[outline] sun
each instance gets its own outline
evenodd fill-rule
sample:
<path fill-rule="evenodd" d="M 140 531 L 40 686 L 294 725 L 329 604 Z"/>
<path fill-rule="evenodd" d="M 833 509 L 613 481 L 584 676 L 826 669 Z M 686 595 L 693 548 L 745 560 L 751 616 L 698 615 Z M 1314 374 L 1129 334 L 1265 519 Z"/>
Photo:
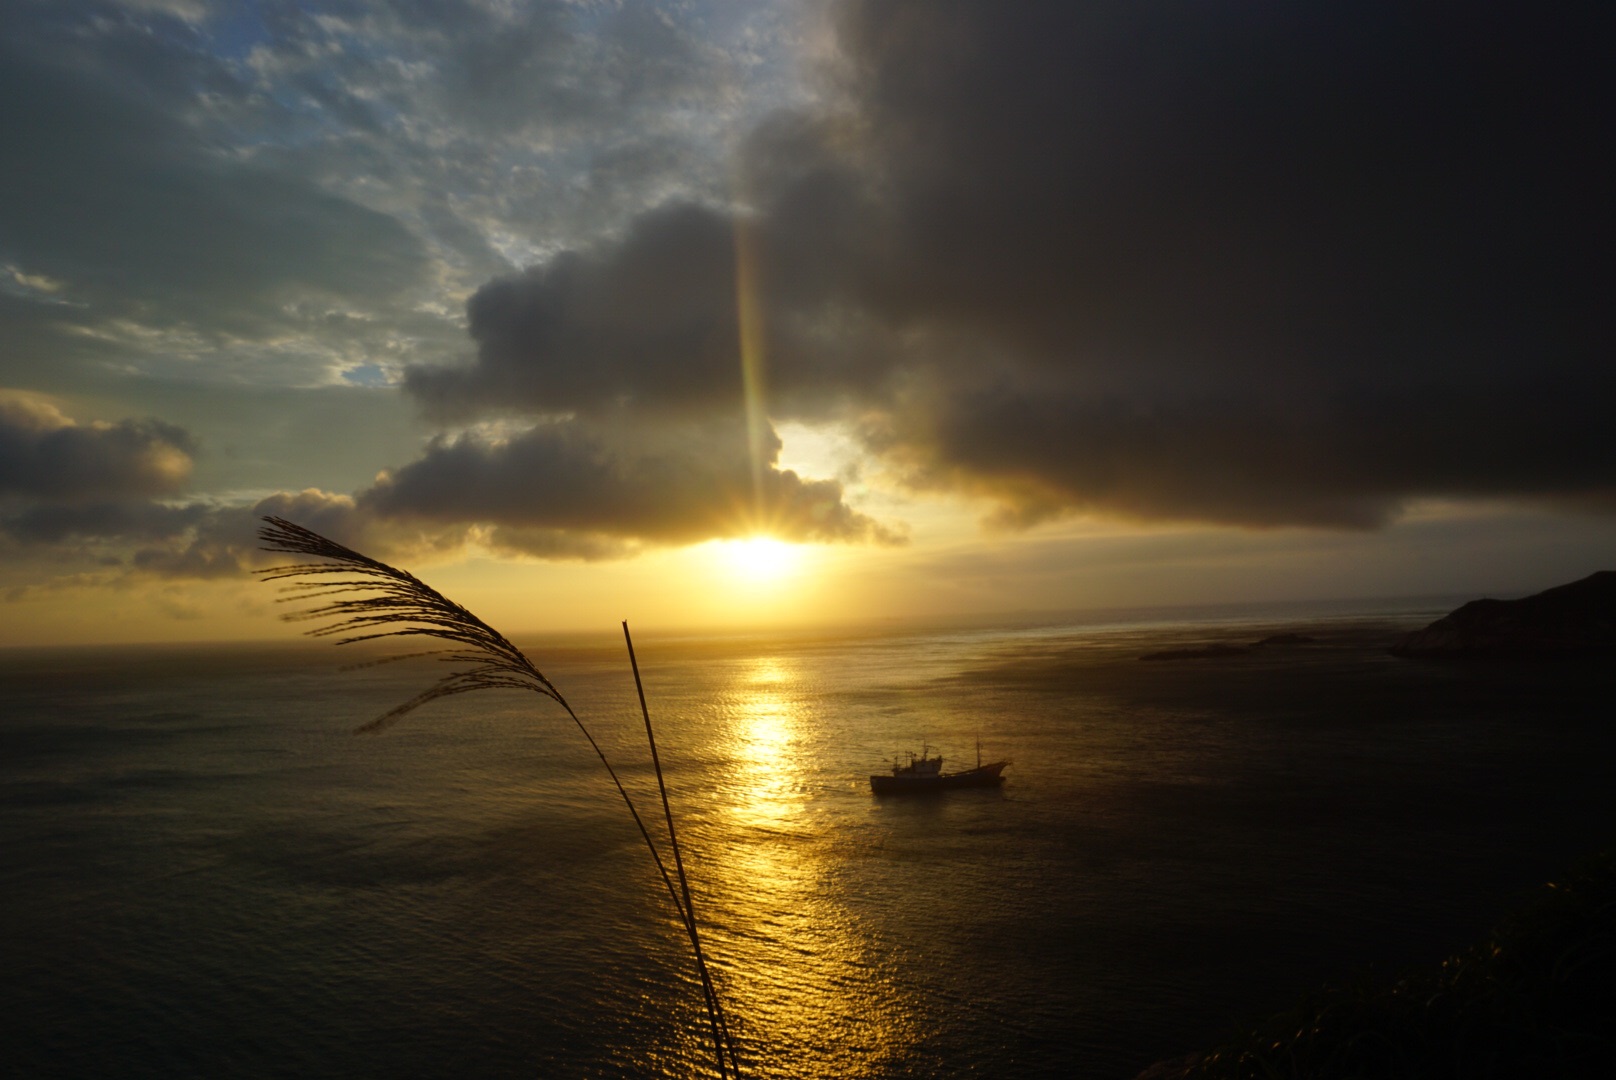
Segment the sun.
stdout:
<path fill-rule="evenodd" d="M 801 557 L 800 546 L 787 543 L 770 536 L 759 535 L 743 539 L 727 541 L 720 545 L 719 558 L 736 578 L 754 584 L 770 584 L 790 579 L 799 568 Z"/>

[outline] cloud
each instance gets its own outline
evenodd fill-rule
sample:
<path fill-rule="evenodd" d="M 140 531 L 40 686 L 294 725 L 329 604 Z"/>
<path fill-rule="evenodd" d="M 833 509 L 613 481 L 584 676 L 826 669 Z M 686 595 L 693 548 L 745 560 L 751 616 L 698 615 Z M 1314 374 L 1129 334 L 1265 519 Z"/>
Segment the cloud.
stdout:
<path fill-rule="evenodd" d="M 46 504 L 75 503 L 111 497 L 138 498 L 170 494 L 183 488 L 191 470 L 195 445 L 186 431 L 155 419 L 83 424 L 75 422 L 50 403 L 30 395 L 0 392 L 0 498 L 21 498 Z"/>
<path fill-rule="evenodd" d="M 174 505 L 150 501 L 124 500 L 68 505 L 34 504 L 0 517 L 0 534 L 23 548 L 52 544 L 65 553 L 76 548 L 102 562 L 120 560 L 103 552 L 103 546 L 166 542 L 185 535 L 213 513 L 214 508 L 205 502 Z"/>
<path fill-rule="evenodd" d="M 710 193 L 722 187 L 726 172 L 714 148 L 750 97 L 734 92 L 741 73 L 726 42 L 770 25 L 764 13 L 665 14 L 653 4 L 632 2 L 602 13 L 559 1 L 507 6 L 465 1 L 363 8 L 341 3 L 269 7 L 238 18 L 228 6 L 79 2 L 21 5 L 0 26 L 0 134 L 16 163 L 0 177 L 0 333 L 11 348 L 8 382 L 65 393 L 109 371 L 282 387 L 326 384 L 362 367 L 389 378 L 406 362 L 452 356 L 462 341 L 457 308 L 476 284 L 563 244 L 598 234 L 673 191 Z M 49 296 L 20 282 L 53 282 Z"/>
<path fill-rule="evenodd" d="M 732 414 L 741 406 L 740 302 L 745 288 L 761 303 L 763 345 L 773 412 L 786 416 L 823 415 L 828 404 L 878 395 L 894 362 L 879 327 L 869 326 L 857 310 L 833 311 L 855 280 L 837 263 L 857 250 L 785 215 L 740 219 L 710 207 L 676 200 L 635 218 L 622 237 L 593 248 L 566 252 L 523 273 L 487 282 L 467 303 L 468 328 L 478 347 L 472 365 L 411 367 L 403 383 L 431 414 L 448 421 L 490 414 L 607 416 L 628 408 L 642 415 Z M 804 177 L 791 211 L 805 217 L 853 195 L 836 187 L 843 178 Z M 752 245 L 763 271 L 752 277 L 736 272 L 741 246 Z"/>
<path fill-rule="evenodd" d="M 203 579 L 238 576 L 253 569 L 286 561 L 284 557 L 262 551 L 257 534 L 264 516 L 284 517 L 376 558 L 416 563 L 445 559 L 461 553 L 469 535 L 465 526 L 430 529 L 394 523 L 363 513 L 350 496 L 310 489 L 300 492 L 279 492 L 248 505 L 210 508 L 187 532 L 166 542 L 137 548 L 129 565 L 139 573 L 171 578 Z"/>
<path fill-rule="evenodd" d="M 0 176 L 0 324 L 10 385 L 147 395 L 137 409 L 177 419 L 96 425 L 14 408 L 0 423 L 4 527 L 13 544 L 140 544 L 151 572 L 213 574 L 251 561 L 245 488 L 361 486 L 352 472 L 309 471 L 308 402 L 287 388 L 397 377 L 426 415 L 457 430 L 498 417 L 508 434 L 444 434 L 412 461 L 399 417 L 372 419 L 391 447 L 367 452 L 357 425 L 321 457 L 405 462 L 358 492 L 299 504 L 367 542 L 402 551 L 476 544 L 548 558 L 605 558 L 767 526 L 797 539 L 884 543 L 894 534 L 856 511 L 837 482 L 803 477 L 746 452 L 739 317 L 749 303 L 759 320 L 769 420 L 852 430 L 873 459 L 865 475 L 988 501 L 991 521 L 1016 528 L 1074 513 L 1268 527 L 1376 528 L 1420 497 L 1497 498 L 1595 510 L 1616 506 L 1616 449 L 1599 404 L 1613 400 L 1608 143 L 1611 96 L 1602 53 L 1615 17 L 1592 5 L 1482 5 L 1457 28 L 1436 11 L 1378 0 L 1348 6 L 837 0 L 816 99 L 786 85 L 786 17 L 761 4 L 664 11 L 642 4 L 271 6 L 240 22 L 202 5 L 30 5 L 0 29 L 0 130 L 20 165 Z M 267 391 L 215 409 L 196 380 Z M 475 354 L 452 366 L 461 297 Z M 191 475 L 196 439 L 214 451 Z M 214 494 L 185 497 L 188 474 Z"/>
<path fill-rule="evenodd" d="M 479 522 L 493 526 L 493 545 L 545 557 L 602 558 L 626 554 L 643 545 L 678 545 L 763 532 L 792 541 L 898 543 L 896 534 L 847 506 L 838 481 L 805 479 L 775 466 L 780 442 L 770 433 L 765 459 L 753 470 L 744 425 L 736 419 L 650 425 L 625 418 L 616 424 L 545 423 L 508 438 L 494 439 L 472 434 L 435 440 L 419 460 L 382 475 L 374 486 L 358 495 L 359 508 L 389 521 Z"/>
<path fill-rule="evenodd" d="M 221 505 L 204 499 L 175 505 L 127 500 L 74 506 L 33 506 L 0 519 L 0 551 L 5 552 L 7 573 L 0 582 L 4 598 L 13 602 L 71 589 L 121 587 L 144 581 L 182 582 L 241 578 L 255 570 L 288 561 L 284 556 L 263 551 L 257 534 L 265 516 L 284 516 L 376 558 L 416 566 L 459 558 L 483 531 L 466 525 L 398 521 L 372 515 L 359 508 L 351 496 L 309 489 L 299 492 L 278 492 L 249 504 Z"/>
<path fill-rule="evenodd" d="M 749 116 L 791 96 L 791 64 L 779 63 L 790 20 L 769 4 L 674 10 L 641 0 L 601 8 L 555 0 L 500 6 L 473 0 L 358 6 L 342 2 L 260 6 L 245 15 L 221 4 L 75 0 L 71 3 L 11 5 L 0 27 L 0 134 L 16 163 L 0 177 L 0 334 L 9 384 L 47 392 L 79 394 L 110 375 L 155 377 L 169 383 L 301 388 L 358 379 L 387 384 L 408 362 L 441 362 L 464 347 L 459 308 L 476 285 L 560 249 L 618 229 L 629 216 L 673 195 L 720 198 L 729 177 L 720 149 Z"/>
<path fill-rule="evenodd" d="M 105 582 L 116 577 L 131 545 L 174 543 L 206 520 L 212 509 L 203 502 L 180 502 L 191 473 L 196 446 L 187 430 L 155 419 L 77 422 L 44 397 L 15 391 L 0 391 L 0 554 L 4 555 L 6 584 L 41 569 L 60 577 L 65 567 L 71 580 Z"/>
<path fill-rule="evenodd" d="M 433 558 L 459 553 L 472 531 L 467 525 L 426 527 L 379 518 L 360 510 L 352 497 L 315 490 L 274 493 L 249 503 L 227 504 L 185 492 L 196 445 L 186 430 L 155 420 L 80 423 L 38 395 L 0 392 L 0 544 L 11 561 L 99 567 L 93 579 L 105 582 L 130 572 L 180 578 L 207 578 L 235 575 L 266 562 L 255 533 L 263 515 L 282 515 L 381 557 Z"/>
<path fill-rule="evenodd" d="M 1586 4 L 1553 11 L 1490 4 L 1458 32 L 1436 10 L 1389 3 L 1281 8 L 1216 3 L 1044 5 L 905 0 L 838 4 L 835 92 L 817 112 L 778 112 L 756 127 L 743 149 L 744 209 L 673 201 L 639 218 L 616 240 L 559 254 L 521 275 L 490 281 L 467 306 L 477 354 L 470 366 L 412 368 L 405 387 L 438 416 L 731 415 L 736 408 L 737 229 L 754 244 L 766 331 L 771 416 L 778 420 L 845 419 L 910 486 L 989 498 L 1000 524 L 1026 524 L 1076 512 L 1255 526 L 1377 527 L 1419 496 L 1499 497 L 1604 506 L 1616 485 L 1616 447 L 1596 406 L 1616 393 L 1609 305 L 1611 224 L 1602 159 L 1612 102 L 1599 43 L 1611 39 L 1611 15 Z"/>
<path fill-rule="evenodd" d="M 1610 40 L 1611 15 L 1586 5 L 1543 9 L 1491 4 L 1456 29 L 1437 9 L 1393 4 L 1282 8 L 1216 4 L 1013 5 L 966 3 L 843 4 L 840 27 L 850 98 L 867 130 L 865 168 L 881 178 L 879 210 L 864 232 L 882 244 L 863 302 L 886 322 L 939 345 L 870 432 L 921 483 L 997 493 L 1011 521 L 1082 510 L 1242 524 L 1377 525 L 1417 494 L 1533 496 L 1616 488 L 1616 448 L 1591 404 L 1616 392 L 1608 303 L 1610 224 L 1596 148 L 1608 139 L 1611 96 L 1597 42 Z"/>
<path fill-rule="evenodd" d="M 641 411 L 740 404 L 734 241 L 728 219 L 699 206 L 675 204 L 637 219 L 627 239 L 598 256 L 570 252 L 518 276 L 496 280 L 480 289 L 467 303 L 469 331 L 478 344 L 477 364 L 469 368 L 413 368 L 407 373 L 405 387 L 437 414 L 452 418 L 504 410 L 557 415 L 581 410 L 598 415 L 628 404 Z"/>
<path fill-rule="evenodd" d="M 359 8 L 336 4 L 280 10 L 266 21 L 267 37 L 251 51 L 253 82 L 267 100 L 300 105 L 278 121 L 322 137 L 273 140 L 263 154 L 361 202 L 383 197 L 389 209 L 427 239 L 458 287 L 533 261 L 538 255 L 619 228 L 626 217 L 674 194 L 710 196 L 728 182 L 720 148 L 747 112 L 783 98 L 781 64 L 759 64 L 748 48 L 778 48 L 781 15 L 768 5 L 676 9 L 636 0 L 602 9 L 553 0 L 511 5 L 447 1 Z"/>
<path fill-rule="evenodd" d="M 1252 526 L 1308 525 L 1335 528 L 1374 528 L 1398 516 L 1405 501 L 1428 496 L 1558 502 L 1596 510 L 1600 493 L 1616 490 L 1616 457 L 1602 440 L 1595 372 L 1584 381 L 1523 377 L 1506 382 L 1483 379 L 1402 387 L 1341 386 L 1293 395 L 1235 382 L 1224 390 L 1087 393 L 1054 379 L 996 382 L 959 376 L 949 383 L 921 388 L 890 412 L 866 419 L 863 436 L 916 489 L 973 491 L 1000 501 L 995 523 L 1022 526 L 1078 510 L 1142 520 L 1193 521 Z"/>
<path fill-rule="evenodd" d="M 0 249 L 23 270 L 62 282 L 60 299 L 89 309 L 98 320 L 120 319 L 151 328 L 186 326 L 253 337 L 271 335 L 291 305 L 314 302 L 323 307 L 383 299 L 415 281 L 424 267 L 421 246 L 395 219 L 326 192 L 297 175 L 261 166 L 212 146 L 179 117 L 104 75 L 61 58 L 55 63 L 0 41 L 0 131 L 16 162 L 0 176 Z M 215 70 L 212 76 L 228 83 L 226 71 Z"/>
<path fill-rule="evenodd" d="M 845 505 L 841 487 L 760 463 L 755 476 L 738 426 L 732 228 L 716 206 L 731 179 L 721 148 L 746 121 L 791 95 L 777 58 L 787 19 L 764 6 L 672 11 L 638 1 L 588 11 L 570 3 L 269 6 L 242 19 L 212 4 L 88 1 L 23 7 L 0 27 L 0 133 L 18 164 L 0 177 L 0 325 L 8 382 L 41 390 L 129 400 L 183 423 L 77 424 L 59 414 L 7 417 L 0 448 L 0 528 L 9 551 L 168 576 L 219 577 L 252 565 L 255 516 L 277 501 L 376 551 L 458 550 L 466 542 L 547 558 L 610 558 L 761 526 L 802 539 L 888 541 L 893 535 Z M 355 499 L 313 490 L 250 505 L 242 494 L 293 483 L 353 484 L 331 461 L 400 460 L 401 407 L 381 418 L 389 380 L 409 361 L 449 356 L 459 344 L 458 298 L 536 253 L 620 233 L 629 216 L 672 196 L 683 201 L 641 220 L 637 247 L 604 242 L 602 259 L 484 289 L 471 311 L 489 356 L 528 331 L 523 310 L 552 291 L 658 305 L 643 330 L 584 312 L 559 332 L 590 343 L 572 358 L 566 426 L 529 393 L 516 411 L 550 426 L 504 443 L 445 438 Z M 645 350 L 660 350 L 686 371 L 636 392 L 639 408 L 659 415 L 613 428 L 612 367 L 637 384 Z M 543 505 L 523 510 L 513 485 L 534 458 L 546 469 Z M 477 416 L 512 388 L 493 378 L 464 392 Z M 682 266 L 692 287 L 684 297 L 659 296 Z M 310 437 L 310 409 L 343 410 Z M 481 502 L 441 479 L 475 478 Z M 343 401 L 365 394 L 364 425 Z M 383 422 L 394 448 L 377 451 L 375 429 Z M 377 385 L 375 393 L 330 385 L 343 379 Z M 210 452 L 193 472 L 197 438 L 202 432 Z M 446 389 L 437 416 L 456 414 Z"/>
<path fill-rule="evenodd" d="M 595 560 L 629 558 L 649 546 L 681 545 L 760 532 L 799 541 L 899 543 L 903 538 L 845 504 L 840 482 L 806 479 L 776 466 L 780 441 L 769 431 L 755 470 L 744 425 L 739 420 L 647 423 L 626 415 L 615 424 L 576 420 L 548 423 L 502 438 L 473 433 L 433 439 L 419 459 L 382 475 L 355 496 L 320 491 L 278 492 L 247 503 L 181 496 L 192 444 L 185 431 L 156 421 L 78 424 L 41 398 L 17 394 L 0 398 L 0 537 L 12 555 L 114 567 L 141 575 L 200 579 L 234 576 L 265 563 L 255 533 L 265 515 L 283 516 L 380 558 L 435 561 L 461 554 L 470 544 L 525 557 Z"/>

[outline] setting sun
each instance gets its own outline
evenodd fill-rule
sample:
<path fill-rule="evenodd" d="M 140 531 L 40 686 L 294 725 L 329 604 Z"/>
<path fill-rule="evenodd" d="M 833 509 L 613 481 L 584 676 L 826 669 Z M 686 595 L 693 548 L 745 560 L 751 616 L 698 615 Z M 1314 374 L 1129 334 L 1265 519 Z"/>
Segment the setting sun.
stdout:
<path fill-rule="evenodd" d="M 822 549 L 816 546 L 790 543 L 762 533 L 747 537 L 713 541 L 698 546 L 686 556 L 691 573 L 682 577 L 693 590 L 681 609 L 682 617 L 745 623 L 799 621 L 817 612 L 823 615 L 821 590 L 824 570 Z"/>
<path fill-rule="evenodd" d="M 718 546 L 718 557 L 736 577 L 753 584 L 765 584 L 778 582 L 796 575 L 801 566 L 801 550 L 799 545 L 790 544 L 768 536 L 755 536 L 742 540 L 725 541 Z"/>

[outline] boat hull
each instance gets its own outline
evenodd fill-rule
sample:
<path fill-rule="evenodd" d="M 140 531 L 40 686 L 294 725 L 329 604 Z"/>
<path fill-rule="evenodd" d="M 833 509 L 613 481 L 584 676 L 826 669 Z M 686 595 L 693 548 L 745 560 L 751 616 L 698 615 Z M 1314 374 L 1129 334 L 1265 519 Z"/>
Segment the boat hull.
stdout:
<path fill-rule="evenodd" d="M 925 776 L 881 774 L 871 774 L 870 781 L 872 792 L 876 795 L 929 793 L 961 788 L 977 788 L 997 786 L 1003 782 L 1002 771 L 1010 762 L 1001 761 L 958 773 Z"/>

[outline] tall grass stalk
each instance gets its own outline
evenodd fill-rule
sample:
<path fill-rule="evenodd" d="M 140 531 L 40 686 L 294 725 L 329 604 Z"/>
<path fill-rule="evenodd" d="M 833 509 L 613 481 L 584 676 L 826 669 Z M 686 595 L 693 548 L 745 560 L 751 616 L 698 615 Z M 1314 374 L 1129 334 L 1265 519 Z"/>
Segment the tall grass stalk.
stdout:
<path fill-rule="evenodd" d="M 325 624 L 306 631 L 310 637 L 333 637 L 339 645 L 392 637 L 423 637 L 448 642 L 454 647 L 386 658 L 373 664 L 430 656 L 458 666 L 419 694 L 356 729 L 360 734 L 379 732 L 420 707 L 441 698 L 480 690 L 505 688 L 530 691 L 553 700 L 565 711 L 601 762 L 634 821 L 689 938 L 709 1018 L 719 1078 L 740 1075 L 733 1041 L 701 946 L 688 883 L 628 627 L 623 625 L 668 829 L 668 840 L 678 880 L 677 888 L 656 843 L 618 775 L 594 737 L 559 691 L 514 644 L 478 617 L 407 572 L 371 558 L 281 517 L 266 517 L 258 533 L 266 551 L 308 557 L 319 561 L 286 564 L 257 571 L 265 581 L 296 581 L 283 587 L 282 603 L 313 603 L 312 607 L 282 616 L 290 622 L 317 621 Z"/>
<path fill-rule="evenodd" d="M 716 1007 L 718 999 L 710 978 L 701 944 L 691 896 L 660 761 L 628 624 L 625 620 L 622 625 L 646 732 L 649 749 L 660 794 L 677 874 L 683 894 L 684 909 L 689 915 L 686 922 L 699 974 L 709 1001 L 714 1007 L 709 1009 L 714 1031 L 715 1045 L 726 1048 L 735 1074 L 739 1078 L 739 1064 L 723 1012 Z"/>

